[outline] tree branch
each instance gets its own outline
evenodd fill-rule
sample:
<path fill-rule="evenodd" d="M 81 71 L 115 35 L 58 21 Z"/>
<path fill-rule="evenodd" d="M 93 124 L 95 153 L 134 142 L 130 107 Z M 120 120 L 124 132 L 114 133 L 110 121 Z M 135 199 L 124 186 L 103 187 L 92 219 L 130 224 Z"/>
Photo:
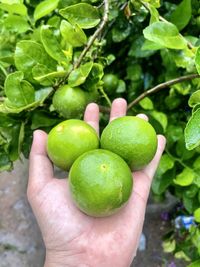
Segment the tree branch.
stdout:
<path fill-rule="evenodd" d="M 128 106 L 128 111 L 131 108 L 140 101 L 147 96 L 148 96 L 161 90 L 162 89 L 170 86 L 184 81 L 189 80 L 196 78 L 200 78 L 200 75 L 198 74 L 190 74 L 192 75 L 188 75 L 177 78 L 163 83 L 159 84 L 156 86 L 144 92 L 131 102 Z"/>
<path fill-rule="evenodd" d="M 127 110 L 129 110 L 130 109 L 144 98 L 165 88 L 175 84 L 180 83 L 184 81 L 191 80 L 196 78 L 200 78 L 200 75 L 198 74 L 190 74 L 192 75 L 188 75 L 176 78 L 172 80 L 170 80 L 166 82 L 159 84 L 152 88 L 144 92 L 135 99 L 130 103 L 128 105 Z M 100 111 L 102 112 L 109 113 L 110 111 L 110 107 L 100 106 Z"/>
<path fill-rule="evenodd" d="M 80 56 L 74 65 L 73 69 L 75 69 L 79 67 L 82 61 L 86 54 L 89 50 L 94 42 L 105 26 L 108 20 L 109 8 L 109 0 L 104 0 L 104 12 L 102 20 L 99 26 L 95 32 L 89 40 L 87 44 L 82 52 Z"/>

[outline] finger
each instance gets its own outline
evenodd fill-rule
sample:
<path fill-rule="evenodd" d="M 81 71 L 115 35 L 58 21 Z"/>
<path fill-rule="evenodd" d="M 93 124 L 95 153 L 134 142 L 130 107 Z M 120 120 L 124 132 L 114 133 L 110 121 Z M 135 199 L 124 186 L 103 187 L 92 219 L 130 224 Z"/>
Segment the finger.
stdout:
<path fill-rule="evenodd" d="M 36 193 L 43 188 L 46 183 L 52 178 L 53 178 L 53 168 L 52 164 L 47 155 L 46 149 L 47 135 L 44 131 L 38 130 L 34 131 L 34 136 L 30 154 L 29 161 L 29 171 L 28 192 L 31 192 L 30 193 L 34 192 Z"/>
<path fill-rule="evenodd" d="M 148 121 L 148 117 L 144 114 L 139 114 L 135 116 L 138 117 L 147 121 Z"/>
<path fill-rule="evenodd" d="M 97 134 L 99 134 L 99 109 L 98 105 L 94 103 L 89 103 L 91 104 L 87 105 L 84 115 L 84 120 L 89 124 L 96 130 Z"/>
<path fill-rule="evenodd" d="M 164 136 L 160 135 L 157 136 L 158 142 L 158 144 L 156 153 L 153 159 L 143 170 L 144 173 L 149 176 L 151 180 L 152 180 L 159 163 L 160 159 L 165 148 L 166 142 L 166 140 Z"/>
<path fill-rule="evenodd" d="M 125 116 L 126 115 L 127 107 L 127 103 L 125 99 L 121 98 L 118 98 L 114 100 L 112 104 L 110 115 L 110 121 L 111 121 L 119 117 Z"/>

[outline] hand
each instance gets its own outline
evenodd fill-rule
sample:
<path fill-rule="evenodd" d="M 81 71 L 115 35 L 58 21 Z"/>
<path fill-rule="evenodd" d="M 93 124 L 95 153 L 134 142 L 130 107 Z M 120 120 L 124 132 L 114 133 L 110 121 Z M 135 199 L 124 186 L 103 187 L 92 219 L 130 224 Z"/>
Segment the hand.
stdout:
<path fill-rule="evenodd" d="M 46 249 L 46 256 L 45 267 L 61 266 L 86 267 L 109 267 L 113 266 L 118 267 L 126 267 L 130 265 L 136 253 L 137 248 L 143 225 L 146 205 L 153 176 L 157 167 L 165 146 L 165 138 L 162 136 L 158 136 L 158 148 L 155 156 L 151 163 L 142 170 L 134 173 L 134 185 L 133 192 L 127 205 L 120 211 L 116 214 L 109 217 L 101 218 L 94 218 L 86 215 L 77 209 L 71 199 L 67 179 L 57 179 L 53 174 L 53 167 L 51 162 L 47 156 L 46 149 L 47 134 L 42 131 L 38 130 L 34 132 L 34 137 L 30 155 L 30 164 L 28 190 L 28 198 L 41 230 Z M 97 105 L 93 103 L 87 106 L 84 118 L 98 133 L 99 130 L 99 110 Z M 126 115 L 127 104 L 125 100 L 119 98 L 114 101 L 111 109 L 110 120 Z M 139 115 L 146 119 L 148 118 L 144 115 Z"/>

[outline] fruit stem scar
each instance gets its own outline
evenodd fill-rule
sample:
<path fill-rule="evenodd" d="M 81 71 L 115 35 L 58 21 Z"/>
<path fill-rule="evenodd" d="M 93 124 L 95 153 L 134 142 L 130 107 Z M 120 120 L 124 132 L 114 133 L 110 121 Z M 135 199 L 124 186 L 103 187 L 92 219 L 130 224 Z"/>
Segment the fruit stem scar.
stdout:
<path fill-rule="evenodd" d="M 101 164 L 101 166 L 100 167 L 102 171 L 105 171 L 107 168 L 106 164 Z"/>

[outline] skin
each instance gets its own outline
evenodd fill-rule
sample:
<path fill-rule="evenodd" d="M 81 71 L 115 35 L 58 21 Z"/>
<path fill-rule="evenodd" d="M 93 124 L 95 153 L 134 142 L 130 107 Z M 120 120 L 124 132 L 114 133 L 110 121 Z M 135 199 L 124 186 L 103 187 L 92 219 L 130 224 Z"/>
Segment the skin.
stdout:
<path fill-rule="evenodd" d="M 119 212 L 109 217 L 101 218 L 96 218 L 90 217 L 84 214 L 75 207 L 70 197 L 68 183 L 67 179 L 58 179 L 54 176 L 52 162 L 47 158 L 46 148 L 47 134 L 42 131 L 38 130 L 34 132 L 34 138 L 31 150 L 28 188 L 27 192 L 28 198 L 41 230 L 46 249 L 46 254 L 45 267 L 62 267 L 66 266 L 71 267 L 108 267 L 112 266 L 119 267 L 126 267 L 130 265 L 136 253 L 143 225 L 147 201 L 152 180 L 165 146 L 166 142 L 164 136 L 158 135 L 158 148 L 155 156 L 151 163 L 142 170 L 134 173 L 134 188 L 128 204 Z M 86 107 L 84 120 L 92 126 L 99 133 L 99 109 L 96 104 L 92 103 Z M 110 121 L 126 114 L 127 105 L 124 99 L 118 98 L 113 101 L 110 116 Z M 145 115 L 140 114 L 139 116 L 147 120 Z"/>

